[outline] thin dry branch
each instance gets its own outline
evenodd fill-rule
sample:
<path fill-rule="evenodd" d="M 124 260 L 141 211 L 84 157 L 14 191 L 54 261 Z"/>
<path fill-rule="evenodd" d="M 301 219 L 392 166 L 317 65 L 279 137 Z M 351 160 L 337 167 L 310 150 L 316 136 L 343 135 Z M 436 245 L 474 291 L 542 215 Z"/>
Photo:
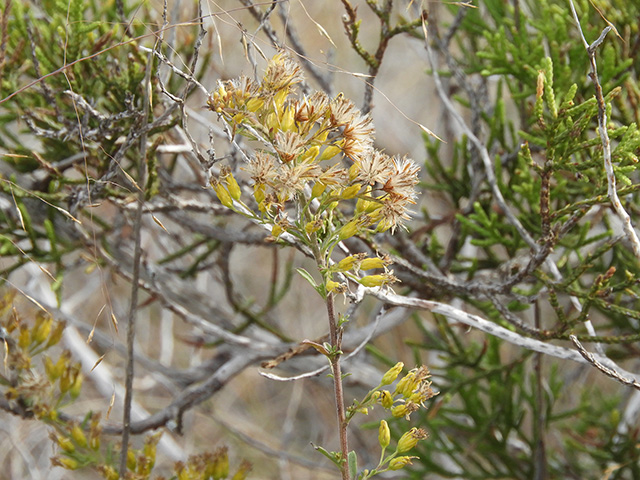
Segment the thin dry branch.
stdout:
<path fill-rule="evenodd" d="M 634 378 L 627 378 L 618 371 L 607 367 L 597 360 L 596 356 L 586 350 L 574 334 L 569 337 L 585 360 L 606 375 L 625 385 L 634 387 L 640 391 L 640 382 Z"/>
<path fill-rule="evenodd" d="M 442 315 L 451 321 L 460 323 L 482 331 L 525 349 L 565 360 L 570 360 L 580 363 L 592 365 L 592 362 L 582 357 L 580 353 L 570 349 L 550 344 L 531 338 L 526 337 L 498 325 L 493 322 L 481 317 L 440 302 L 398 295 L 394 293 L 383 291 L 379 288 L 362 288 L 358 290 L 357 296 L 369 294 L 387 303 L 412 309 L 425 310 Z M 640 377 L 616 365 L 616 371 L 621 375 L 632 381 L 640 382 Z M 612 363 L 608 357 L 598 354 L 591 354 L 595 360 L 601 364 L 606 363 Z"/>
<path fill-rule="evenodd" d="M 145 201 L 145 192 L 143 187 L 146 182 L 146 169 L 147 137 L 146 132 L 139 137 L 140 145 L 138 168 L 138 181 L 140 186 L 137 197 L 137 206 L 135 214 L 133 227 L 134 247 L 130 303 L 127 318 L 127 337 L 126 341 L 127 347 L 124 403 L 123 408 L 123 420 L 122 445 L 120 457 L 120 476 L 124 478 L 128 468 L 127 466 L 133 393 L 134 367 L 134 349 L 135 327 L 138 310 L 138 301 L 140 269 L 142 254 L 142 245 L 141 241 L 143 212 Z M 148 123 L 151 99 L 151 77 L 153 69 L 152 54 L 149 52 L 144 80 L 143 111 L 143 120 Z M 161 44 L 159 39 L 154 46 L 154 50 Z"/>

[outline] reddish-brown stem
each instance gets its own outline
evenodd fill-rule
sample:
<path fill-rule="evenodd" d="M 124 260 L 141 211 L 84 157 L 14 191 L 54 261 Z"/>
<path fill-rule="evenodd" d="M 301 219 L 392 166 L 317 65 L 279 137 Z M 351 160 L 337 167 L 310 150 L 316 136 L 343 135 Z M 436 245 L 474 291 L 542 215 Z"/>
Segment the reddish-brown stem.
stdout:
<path fill-rule="evenodd" d="M 343 462 L 341 466 L 342 480 L 350 480 L 350 475 L 348 463 L 348 455 L 349 451 L 348 446 L 347 427 L 341 369 L 340 362 L 340 353 L 335 353 L 340 351 L 341 347 L 341 336 L 336 315 L 334 303 L 334 293 L 329 293 L 326 298 L 326 302 L 329 325 L 329 332 L 330 342 L 334 350 L 334 354 L 330 358 L 332 372 L 334 383 L 335 398 L 341 450 Z"/>

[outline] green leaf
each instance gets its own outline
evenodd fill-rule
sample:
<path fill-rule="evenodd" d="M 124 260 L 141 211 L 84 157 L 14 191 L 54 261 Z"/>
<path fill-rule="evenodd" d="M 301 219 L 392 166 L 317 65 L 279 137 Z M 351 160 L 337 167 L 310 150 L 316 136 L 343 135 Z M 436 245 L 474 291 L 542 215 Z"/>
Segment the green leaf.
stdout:
<path fill-rule="evenodd" d="M 352 478 L 357 478 L 357 455 L 355 451 L 351 451 L 348 455 L 348 465 L 351 479 Z"/>

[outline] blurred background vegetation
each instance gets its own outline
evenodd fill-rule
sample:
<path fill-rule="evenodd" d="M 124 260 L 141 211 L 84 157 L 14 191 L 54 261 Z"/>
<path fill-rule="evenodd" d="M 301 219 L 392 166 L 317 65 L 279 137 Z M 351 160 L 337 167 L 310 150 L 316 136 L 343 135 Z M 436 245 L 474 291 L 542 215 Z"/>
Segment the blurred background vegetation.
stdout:
<path fill-rule="evenodd" d="M 214 113 L 203 108 L 218 82 L 242 75 L 260 78 L 269 58 L 282 47 L 302 64 L 307 81 L 301 92 L 343 93 L 374 118 L 377 147 L 391 154 L 408 155 L 423 166 L 419 203 L 406 231 L 347 240 L 343 251 L 390 253 L 400 298 L 430 300 L 451 308 L 423 311 L 392 305 L 390 296 L 337 304 L 350 317 L 344 340 L 346 354 L 370 335 L 366 348 L 344 362 L 347 403 L 375 386 L 383 372 L 400 360 L 408 367 L 428 364 L 438 396 L 412 424 L 426 429 L 431 437 L 419 444 L 412 467 L 381 478 L 640 479 L 638 411 L 639 258 L 612 205 L 590 61 L 567 0 L 481 0 L 470 2 L 351 0 L 252 2 L 248 0 L 141 2 L 74 0 L 4 1 L 0 7 L 0 266 L 3 280 L 3 363 L 0 372 L 0 479 L 108 478 L 119 449 L 126 356 L 126 324 L 135 273 L 137 224 L 142 248 L 136 327 L 133 424 L 136 478 L 149 478 L 146 465 L 155 460 L 154 475 L 177 475 L 173 462 L 212 466 L 229 452 L 232 476 L 245 459 L 254 464 L 249 479 L 337 478 L 330 465 L 309 443 L 336 449 L 331 382 L 323 376 L 288 383 L 261 377 L 265 371 L 287 377 L 324 366 L 323 359 L 306 351 L 283 362 L 282 356 L 306 339 L 320 339 L 327 333 L 322 302 L 294 270 L 311 262 L 296 246 L 271 241 L 263 228 L 229 214 L 206 183 L 223 158 L 245 189 L 253 188 L 241 166 L 255 146 L 237 136 L 232 142 Z M 634 226 L 640 212 L 638 162 L 640 6 L 627 0 L 574 0 L 586 42 L 594 42 L 608 25 L 614 27 L 596 51 L 617 193 Z M 350 433 L 362 467 L 376 465 L 379 412 L 374 410 Z M 571 335 L 627 385 L 608 377 L 581 356 Z M 396 438 L 406 429 L 393 421 L 389 423 Z M 136 217 L 139 191 L 143 193 L 142 218 Z M 157 428 L 165 431 L 160 439 L 145 437 Z M 212 457 L 187 458 L 205 451 L 217 451 Z M 148 174 L 139 182 L 141 162 Z"/>

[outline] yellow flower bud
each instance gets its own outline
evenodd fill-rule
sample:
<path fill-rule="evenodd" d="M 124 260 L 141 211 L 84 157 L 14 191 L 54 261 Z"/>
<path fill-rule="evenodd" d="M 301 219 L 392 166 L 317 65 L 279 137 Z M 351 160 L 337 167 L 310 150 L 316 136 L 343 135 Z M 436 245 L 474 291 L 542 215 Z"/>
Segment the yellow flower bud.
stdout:
<path fill-rule="evenodd" d="M 55 323 L 55 327 L 48 340 L 46 346 L 47 348 L 56 345 L 60 340 L 66 326 L 66 322 L 59 321 Z"/>
<path fill-rule="evenodd" d="M 322 227 L 323 223 L 321 219 L 317 219 L 307 223 L 305 226 L 305 233 L 310 234 L 317 231 Z"/>
<path fill-rule="evenodd" d="M 379 443 L 382 449 L 386 449 L 390 442 L 390 428 L 385 420 L 381 420 L 379 429 L 379 433 L 378 440 L 379 438 Z"/>
<path fill-rule="evenodd" d="M 416 369 L 410 371 L 407 375 L 400 380 L 396 386 L 395 393 L 402 395 L 406 398 L 410 397 L 416 389 L 420 381 L 416 375 Z"/>
<path fill-rule="evenodd" d="M 127 468 L 132 471 L 135 471 L 137 465 L 137 461 L 135 453 L 130 449 L 127 452 Z"/>
<path fill-rule="evenodd" d="M 315 139 L 316 141 L 320 143 L 324 143 L 327 139 L 328 138 L 329 130 L 328 128 L 323 128 L 325 129 L 320 130 L 320 132 L 316 134 Z"/>
<path fill-rule="evenodd" d="M 362 211 L 371 215 L 371 222 L 374 223 L 378 221 L 382 215 L 382 202 L 378 202 L 374 200 L 365 200 L 362 206 Z M 373 199 L 375 197 L 369 197 Z"/>
<path fill-rule="evenodd" d="M 59 379 L 59 388 L 62 394 L 66 393 L 71 387 L 75 379 L 73 377 L 74 374 L 71 367 L 66 367 Z"/>
<path fill-rule="evenodd" d="M 397 449 L 397 453 L 403 453 L 408 451 L 414 448 L 417 444 L 419 440 L 425 439 L 428 435 L 426 431 L 420 428 L 413 427 L 412 429 L 402 435 L 398 442 Z"/>
<path fill-rule="evenodd" d="M 75 470 L 80 467 L 79 466 L 79 462 L 77 460 L 67 457 L 63 457 L 58 459 L 60 466 L 70 470 Z"/>
<path fill-rule="evenodd" d="M 229 470 L 229 462 L 227 454 L 225 450 L 215 461 L 215 465 L 214 465 L 212 478 L 215 480 L 219 480 L 224 479 L 228 476 Z"/>
<path fill-rule="evenodd" d="M 312 189 L 311 196 L 311 198 L 316 198 L 320 196 L 325 191 L 326 187 L 326 185 L 319 181 L 317 181 L 314 185 Z"/>
<path fill-rule="evenodd" d="M 54 364 L 50 357 L 46 356 L 43 360 L 45 372 L 50 381 L 54 381 L 58 379 L 57 371 Z"/>
<path fill-rule="evenodd" d="M 351 255 L 346 257 L 339 262 L 336 267 L 339 272 L 345 272 L 357 267 L 366 255 L 367 254 L 361 253 Z"/>
<path fill-rule="evenodd" d="M 335 292 L 337 293 L 341 293 L 346 290 L 345 289 L 345 285 L 341 283 L 333 281 L 334 280 L 327 280 L 325 287 L 327 293 Z"/>
<path fill-rule="evenodd" d="M 366 287 L 378 287 L 386 284 L 387 281 L 384 275 L 368 275 L 358 280 L 360 284 Z"/>
<path fill-rule="evenodd" d="M 359 164 L 353 163 L 349 169 L 349 181 L 354 181 L 360 171 L 360 167 L 357 165 Z"/>
<path fill-rule="evenodd" d="M 288 106 L 285 110 L 282 117 L 280 129 L 283 131 L 292 131 L 295 125 L 294 116 L 295 112 L 293 106 Z"/>
<path fill-rule="evenodd" d="M 64 452 L 69 453 L 74 453 L 75 451 L 75 447 L 73 443 L 70 438 L 65 437 L 61 436 L 58 436 L 56 440 L 57 440 L 57 443 Z"/>
<path fill-rule="evenodd" d="M 344 240 L 353 236 L 357 234 L 360 230 L 360 223 L 356 220 L 352 220 L 346 224 L 340 229 L 339 234 L 339 240 Z"/>
<path fill-rule="evenodd" d="M 234 200 L 239 200 L 241 196 L 241 190 L 239 186 L 232 173 L 230 171 L 225 178 L 227 186 L 229 193 Z"/>
<path fill-rule="evenodd" d="M 221 84 L 218 89 L 217 93 L 219 97 L 223 100 L 226 99 L 227 93 L 224 87 L 225 86 Z"/>
<path fill-rule="evenodd" d="M 352 185 L 342 190 L 341 195 L 340 193 L 340 198 L 345 200 L 353 198 L 357 195 L 360 190 L 361 190 L 362 186 L 362 185 L 358 183 L 353 185 Z"/>
<path fill-rule="evenodd" d="M 364 198 L 360 197 L 357 201 L 355 211 L 357 213 L 363 213 L 370 202 Z M 367 185 L 364 191 L 364 195 L 368 195 L 371 192 L 372 188 L 370 185 Z"/>
<path fill-rule="evenodd" d="M 260 204 L 264 201 L 265 197 L 265 185 L 263 184 L 256 183 L 254 186 L 254 197 L 257 203 Z"/>
<path fill-rule="evenodd" d="M 331 159 L 341 151 L 341 148 L 335 145 L 330 145 L 324 148 L 324 150 L 318 159 L 318 161 L 322 161 Z"/>
<path fill-rule="evenodd" d="M 389 464 L 389 469 L 392 470 L 398 470 L 403 468 L 408 465 L 412 464 L 411 460 L 418 457 L 402 456 L 401 457 L 397 457 L 391 460 Z"/>
<path fill-rule="evenodd" d="M 216 179 L 212 179 L 211 184 L 219 200 L 222 204 L 228 208 L 231 208 L 233 205 L 233 199 L 229 193 L 220 181 Z"/>
<path fill-rule="evenodd" d="M 79 395 L 80 394 L 83 380 L 83 378 L 82 374 L 78 372 L 75 377 L 73 383 L 70 388 L 69 390 L 69 394 L 72 399 L 76 399 Z"/>
<path fill-rule="evenodd" d="M 382 233 L 388 230 L 394 226 L 392 222 L 389 220 L 385 218 L 383 218 L 378 224 L 375 230 L 375 233 Z"/>
<path fill-rule="evenodd" d="M 32 337 L 32 342 L 39 344 L 45 341 L 49 336 L 51 332 L 53 324 L 53 318 L 48 315 L 40 312 L 37 316 L 36 324 L 31 333 Z"/>
<path fill-rule="evenodd" d="M 103 477 L 107 480 L 117 480 L 119 479 L 119 475 L 117 471 L 112 467 L 107 465 L 103 465 L 99 467 L 98 468 L 98 469 Z"/>
<path fill-rule="evenodd" d="M 311 163 L 315 160 L 319 153 L 319 146 L 314 146 L 310 148 L 305 152 L 304 152 L 300 158 L 301 163 Z"/>
<path fill-rule="evenodd" d="M 389 391 L 385 390 L 383 390 L 382 392 L 381 390 L 380 402 L 383 408 L 388 409 L 392 407 L 394 402 L 394 401 L 393 397 Z"/>
<path fill-rule="evenodd" d="M 399 280 L 392 274 L 394 272 L 386 272 L 378 275 L 369 275 L 362 278 L 358 280 L 363 286 L 368 287 L 376 287 L 389 285 Z"/>
<path fill-rule="evenodd" d="M 52 380 L 60 378 L 62 376 L 69 365 L 70 357 L 70 353 L 66 352 L 61 355 L 55 365 L 53 366 L 51 376 L 52 374 Z"/>
<path fill-rule="evenodd" d="M 388 385 L 394 382 L 399 374 L 402 370 L 404 366 L 404 362 L 398 362 L 395 366 L 388 370 L 383 376 L 381 381 L 381 385 Z"/>
<path fill-rule="evenodd" d="M 85 435 L 80 426 L 76 424 L 72 428 L 70 433 L 71 437 L 75 443 L 79 446 L 85 448 L 88 444 L 87 439 Z"/>
<path fill-rule="evenodd" d="M 264 104 L 264 100 L 256 97 L 249 99 L 245 104 L 247 109 L 251 112 L 255 112 L 261 108 Z"/>
<path fill-rule="evenodd" d="M 409 409 L 408 409 L 406 404 L 402 403 L 392 407 L 391 409 L 391 413 L 395 418 L 406 417 L 410 414 Z"/>
<path fill-rule="evenodd" d="M 289 93 L 289 87 L 286 87 L 276 93 L 274 97 L 274 101 L 277 112 L 281 110 L 286 99 Z"/>
<path fill-rule="evenodd" d="M 90 436 L 89 441 L 89 446 L 92 450 L 97 451 L 100 447 L 101 442 L 99 436 Z"/>
<path fill-rule="evenodd" d="M 360 269 L 363 270 L 367 270 L 379 268 L 384 268 L 388 263 L 384 259 L 377 257 L 373 258 L 369 258 L 365 259 L 361 262 Z"/>
<path fill-rule="evenodd" d="M 265 124 L 270 131 L 275 131 L 279 128 L 278 121 L 276 114 L 272 112 L 268 114 L 266 120 L 265 119 Z"/>
<path fill-rule="evenodd" d="M 20 348 L 24 350 L 28 348 L 31 342 L 31 337 L 30 332 L 27 326 L 28 325 L 21 325 L 20 327 L 20 331 L 18 340 L 18 344 Z"/>
<path fill-rule="evenodd" d="M 278 238 L 283 232 L 284 231 L 282 227 L 278 224 L 274 224 L 271 231 L 272 236 Z"/>

